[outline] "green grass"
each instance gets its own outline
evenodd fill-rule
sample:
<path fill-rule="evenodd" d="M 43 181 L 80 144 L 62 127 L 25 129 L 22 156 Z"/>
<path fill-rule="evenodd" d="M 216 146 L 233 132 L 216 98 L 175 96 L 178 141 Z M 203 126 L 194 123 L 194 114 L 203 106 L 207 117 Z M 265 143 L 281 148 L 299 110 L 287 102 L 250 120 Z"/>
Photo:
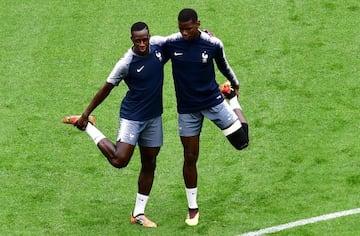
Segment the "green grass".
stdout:
<path fill-rule="evenodd" d="M 0 64 L 0 187 L 0 235 L 235 235 L 297 220 L 359 207 L 360 181 L 360 140 L 360 92 L 359 72 L 360 66 L 360 5 L 358 1 L 243 1 L 153 1 L 15 1 L 5 0 L 0 3 Z M 211 30 L 224 42 L 227 56 L 241 83 L 241 102 L 250 125 L 251 147 L 241 152 L 234 150 L 215 126 L 206 120 L 203 128 L 199 164 L 199 203 L 201 211 L 201 221 L 197 227 L 185 227 L 184 220 L 187 207 L 181 171 L 182 165 L 182 148 L 177 134 L 176 107 L 170 65 L 166 66 L 166 76 L 164 94 L 164 145 L 159 155 L 155 183 L 145 212 L 160 225 L 157 229 L 145 229 L 129 224 L 129 214 L 134 205 L 140 161 L 137 150 L 128 168 L 118 170 L 110 166 L 87 135 L 61 123 L 62 116 L 82 112 L 94 94 L 102 84 L 115 63 L 131 45 L 129 38 L 129 28 L 133 22 L 141 20 L 148 23 L 152 34 L 166 35 L 177 31 L 176 19 L 178 11 L 184 7 L 194 7 L 198 12 L 203 27 Z M 357 235 L 360 230 L 358 214 L 282 231 L 275 235 Z M 116 136 L 119 104 L 127 88 L 122 83 L 95 112 L 99 128 L 113 141 Z M 219 73 L 219 83 L 224 80 Z"/>

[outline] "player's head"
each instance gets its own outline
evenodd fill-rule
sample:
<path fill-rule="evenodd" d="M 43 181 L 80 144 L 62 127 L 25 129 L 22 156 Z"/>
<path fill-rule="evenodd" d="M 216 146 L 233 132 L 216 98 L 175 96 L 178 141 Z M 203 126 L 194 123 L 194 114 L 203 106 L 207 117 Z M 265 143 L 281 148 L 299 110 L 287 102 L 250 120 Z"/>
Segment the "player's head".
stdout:
<path fill-rule="evenodd" d="M 200 33 L 198 29 L 200 25 L 196 11 L 193 9 L 188 8 L 184 8 L 179 12 L 178 19 L 178 24 L 179 30 L 185 40 L 192 40 L 196 39 L 199 35 Z"/>
<path fill-rule="evenodd" d="M 142 22 L 137 22 L 132 25 L 131 30 L 131 39 L 133 43 L 133 51 L 138 54 L 141 55 L 147 55 L 149 52 L 149 46 L 150 34 L 149 29 L 146 23 Z"/>

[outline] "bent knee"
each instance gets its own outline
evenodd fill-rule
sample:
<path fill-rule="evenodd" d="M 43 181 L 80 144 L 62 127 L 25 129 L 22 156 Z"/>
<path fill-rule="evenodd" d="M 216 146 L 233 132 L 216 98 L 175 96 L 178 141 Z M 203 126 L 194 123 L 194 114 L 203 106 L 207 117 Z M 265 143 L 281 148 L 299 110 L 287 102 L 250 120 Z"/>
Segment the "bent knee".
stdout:
<path fill-rule="evenodd" d="M 113 167 L 118 168 L 118 169 L 123 168 L 127 166 L 127 163 L 120 162 L 116 161 L 110 161 L 110 163 Z"/>
<path fill-rule="evenodd" d="M 248 141 L 247 143 L 237 144 L 239 145 L 234 145 L 234 146 L 237 150 L 241 150 L 247 148 L 249 144 Z"/>
<path fill-rule="evenodd" d="M 238 150 L 241 150 L 246 148 L 249 144 L 249 139 L 247 133 L 244 129 L 245 128 L 241 127 L 237 129 L 237 130 L 226 136 L 229 141 L 232 145 L 232 146 Z"/>
<path fill-rule="evenodd" d="M 114 158 L 109 159 L 109 161 L 113 167 L 118 168 L 122 168 L 126 167 L 129 163 L 129 159 L 127 158 L 118 157 L 114 157 Z"/>

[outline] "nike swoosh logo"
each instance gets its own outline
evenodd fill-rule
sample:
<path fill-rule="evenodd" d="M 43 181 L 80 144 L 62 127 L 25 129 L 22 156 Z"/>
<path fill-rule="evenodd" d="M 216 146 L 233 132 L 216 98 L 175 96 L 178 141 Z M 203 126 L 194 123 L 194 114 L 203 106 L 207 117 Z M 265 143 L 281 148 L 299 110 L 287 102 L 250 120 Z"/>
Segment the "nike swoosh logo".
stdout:
<path fill-rule="evenodd" d="M 174 56 L 180 56 L 184 54 L 181 52 L 174 52 Z"/>
<path fill-rule="evenodd" d="M 143 70 L 144 66 L 143 64 L 143 66 L 139 68 L 135 71 L 140 72 Z"/>

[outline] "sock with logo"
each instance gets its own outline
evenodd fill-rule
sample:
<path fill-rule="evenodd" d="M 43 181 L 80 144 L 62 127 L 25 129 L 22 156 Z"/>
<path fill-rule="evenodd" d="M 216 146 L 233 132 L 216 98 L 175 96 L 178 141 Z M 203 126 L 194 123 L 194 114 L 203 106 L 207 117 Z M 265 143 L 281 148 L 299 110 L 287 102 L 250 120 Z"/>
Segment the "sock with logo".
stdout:
<path fill-rule="evenodd" d="M 88 135 L 92 138 L 96 145 L 103 139 L 106 138 L 96 127 L 89 122 L 88 123 L 85 130 Z"/>

